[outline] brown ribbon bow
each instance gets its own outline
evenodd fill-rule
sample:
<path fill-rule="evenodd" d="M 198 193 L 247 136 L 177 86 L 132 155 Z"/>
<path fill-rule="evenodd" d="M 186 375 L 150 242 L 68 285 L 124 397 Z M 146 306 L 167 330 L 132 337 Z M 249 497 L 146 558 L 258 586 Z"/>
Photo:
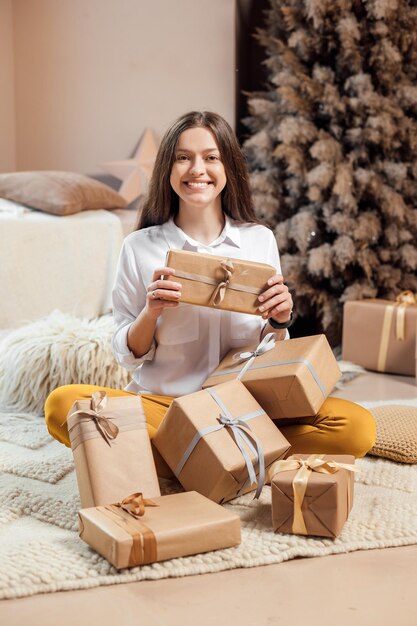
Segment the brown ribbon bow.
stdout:
<path fill-rule="evenodd" d="M 152 500 L 144 498 L 142 492 L 136 492 L 124 499 L 120 502 L 115 504 L 114 506 L 119 507 L 128 513 L 132 516 L 136 518 L 142 517 L 145 513 L 145 507 L 155 507 L 160 506 Z"/>
<path fill-rule="evenodd" d="M 209 303 L 212 306 L 216 306 L 222 302 L 225 296 L 226 290 L 229 285 L 234 269 L 233 262 L 229 259 L 224 260 L 226 261 L 221 261 L 220 265 L 224 271 L 224 276 L 223 280 L 217 285 L 211 296 Z"/>
<path fill-rule="evenodd" d="M 108 445 L 111 445 L 110 441 L 115 439 L 119 432 L 119 427 L 104 415 L 102 413 L 105 409 L 107 405 L 107 393 L 101 390 L 93 393 L 90 402 L 90 409 L 81 409 L 72 413 L 71 416 L 76 415 L 83 415 L 92 418 L 98 430 Z M 61 425 L 62 426 L 67 420 L 69 416 L 68 416 Z"/>
<path fill-rule="evenodd" d="M 294 510 L 292 532 L 296 534 L 308 535 L 302 511 L 302 506 L 308 483 L 312 471 L 329 474 L 332 474 L 342 469 L 352 472 L 360 471 L 352 464 L 339 463 L 334 461 L 325 461 L 322 455 L 311 454 L 307 459 L 299 458 L 294 455 L 287 459 L 278 461 L 273 464 L 269 470 L 269 474 L 271 482 L 276 474 L 280 472 L 298 470 L 293 480 Z"/>
<path fill-rule="evenodd" d="M 108 516 L 123 529 L 131 535 L 132 539 L 132 544 L 130 552 L 128 566 L 151 563 L 157 561 L 157 543 L 155 535 L 152 529 L 139 519 L 145 514 L 145 508 L 150 506 L 155 507 L 160 506 L 151 500 L 144 498 L 142 492 L 136 492 L 127 497 L 120 502 L 100 508 L 103 513 Z"/>

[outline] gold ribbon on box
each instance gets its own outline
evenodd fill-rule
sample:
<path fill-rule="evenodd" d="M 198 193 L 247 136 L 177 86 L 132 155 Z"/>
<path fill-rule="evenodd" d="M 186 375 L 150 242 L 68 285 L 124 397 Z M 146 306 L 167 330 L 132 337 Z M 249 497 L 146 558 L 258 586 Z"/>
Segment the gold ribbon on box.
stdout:
<path fill-rule="evenodd" d="M 399 341 L 403 341 L 405 338 L 405 314 L 407 306 L 417 304 L 417 295 L 408 290 L 402 292 L 396 297 L 396 301 L 391 305 L 387 305 L 385 309 L 377 364 L 377 370 L 383 372 L 385 371 L 391 325 L 395 309 L 397 313 L 396 317 L 395 338 Z"/>
<path fill-rule="evenodd" d="M 312 454 L 306 459 L 299 458 L 295 455 L 288 457 L 288 459 L 276 461 L 271 467 L 269 471 L 269 475 L 271 482 L 276 474 L 280 472 L 298 470 L 296 473 L 292 483 L 294 499 L 294 510 L 292 530 L 294 534 L 308 535 L 302 511 L 302 506 L 309 479 L 313 471 L 321 473 L 332 474 L 342 469 L 352 472 L 360 471 L 352 464 L 340 463 L 328 460 L 324 460 L 324 454 L 320 455 Z"/>
<path fill-rule="evenodd" d="M 235 270 L 232 262 L 230 259 L 226 259 L 220 262 L 220 266 L 224 273 L 223 279 L 220 282 L 214 278 L 180 270 L 175 270 L 175 276 L 179 278 L 183 278 L 205 283 L 206 284 L 215 285 L 215 288 L 210 297 L 209 305 L 215 307 L 219 305 L 224 299 L 227 289 L 229 289 L 258 295 L 263 291 L 261 289 L 230 282 Z"/>
<path fill-rule="evenodd" d="M 129 567 L 140 564 L 148 564 L 157 561 L 157 543 L 155 535 L 150 527 L 143 523 L 140 518 L 144 516 L 146 511 L 146 507 L 155 507 L 160 506 L 153 501 L 144 498 L 142 493 L 138 492 L 129 496 L 118 503 L 98 508 L 132 536 L 132 545 L 129 557 Z M 109 511 L 112 515 L 107 515 Z"/>
<path fill-rule="evenodd" d="M 115 439 L 119 433 L 119 427 L 115 424 L 107 417 L 103 413 L 107 405 L 107 393 L 101 390 L 93 393 L 90 402 L 90 409 L 81 409 L 72 413 L 65 419 L 61 426 L 63 426 L 69 417 L 76 415 L 86 416 L 94 421 L 96 428 L 109 446 L 111 445 L 110 441 Z"/>

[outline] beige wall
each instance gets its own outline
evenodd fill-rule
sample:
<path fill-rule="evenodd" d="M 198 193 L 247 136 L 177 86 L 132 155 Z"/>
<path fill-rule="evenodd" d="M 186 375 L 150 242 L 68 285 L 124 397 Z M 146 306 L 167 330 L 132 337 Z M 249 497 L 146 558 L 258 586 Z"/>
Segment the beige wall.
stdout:
<path fill-rule="evenodd" d="M 12 6 L 12 0 L 0 0 L 0 171 L 12 171 L 15 167 L 15 123 L 14 100 L 14 74 L 13 51 Z"/>
<path fill-rule="evenodd" d="M 235 89 L 234 44 L 234 0 L 13 0 L 14 52 L 16 99 L 16 169 L 64 169 L 91 173 L 99 171 L 98 164 L 103 161 L 129 157 L 143 129 L 150 126 L 160 134 L 179 114 L 192 109 L 212 109 L 223 115 L 234 125 Z"/>

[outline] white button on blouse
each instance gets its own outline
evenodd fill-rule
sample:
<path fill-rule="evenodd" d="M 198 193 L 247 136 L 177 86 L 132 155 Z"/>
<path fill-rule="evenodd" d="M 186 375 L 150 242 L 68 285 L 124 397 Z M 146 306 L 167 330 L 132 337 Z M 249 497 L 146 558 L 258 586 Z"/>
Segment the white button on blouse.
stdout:
<path fill-rule="evenodd" d="M 124 241 L 120 256 L 113 292 L 113 303 L 115 330 L 112 342 L 113 352 L 118 362 L 132 373 L 132 380 L 125 390 L 136 392 L 142 391 L 159 395 L 181 396 L 200 390 L 203 383 L 229 350 L 258 341 L 265 323 L 261 316 L 225 311 L 181 303 L 177 307 L 165 309 L 157 322 L 155 337 L 150 350 L 140 358 L 136 358 L 127 345 L 127 331 L 146 304 L 147 286 L 151 283 L 154 269 L 165 266 L 166 253 L 170 249 L 181 249 L 271 264 L 281 274 L 279 255 L 275 238 L 271 230 L 259 224 L 239 224 L 226 217 L 225 226 L 219 237 L 209 245 L 204 245 L 192 239 L 176 226 L 172 219 L 160 226 L 154 226 L 131 233 Z"/>

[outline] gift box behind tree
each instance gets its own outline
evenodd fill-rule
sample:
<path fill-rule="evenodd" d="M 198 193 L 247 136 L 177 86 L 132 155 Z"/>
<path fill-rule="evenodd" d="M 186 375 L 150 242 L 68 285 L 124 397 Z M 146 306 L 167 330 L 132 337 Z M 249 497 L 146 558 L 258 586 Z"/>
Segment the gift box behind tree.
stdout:
<path fill-rule="evenodd" d="M 143 501 L 142 494 L 135 494 L 116 504 L 82 509 L 79 514 L 80 537 L 117 568 L 123 568 L 235 546 L 241 542 L 239 517 L 196 492 L 191 491 L 158 497 Z"/>
<path fill-rule="evenodd" d="M 260 315 L 258 298 L 259 294 L 267 288 L 267 280 L 277 272 L 273 266 L 256 262 L 218 256 L 181 250 L 171 250 L 167 253 L 166 265 L 176 270 L 174 279 L 182 284 L 180 301 L 192 304 L 252 314 Z"/>
<path fill-rule="evenodd" d="M 266 468 L 274 461 L 283 457 L 290 447 L 289 443 L 240 381 L 235 380 L 205 391 L 201 391 L 175 399 L 166 414 L 153 440 L 154 444 L 174 472 L 185 489 L 197 491 L 217 502 L 227 501 L 241 493 L 262 488 L 262 466 Z"/>
<path fill-rule="evenodd" d="M 125 494 L 141 490 L 146 497 L 160 496 L 160 490 L 144 413 L 140 396 L 107 397 L 105 392 L 95 392 L 90 400 L 80 400 L 75 402 L 69 412 L 67 422 L 75 466 L 82 508 L 101 505 L 120 500 Z"/>
<path fill-rule="evenodd" d="M 202 388 L 208 388 L 212 386 L 238 377 L 272 419 L 311 416 L 316 414 L 340 377 L 341 373 L 333 353 L 324 335 L 317 335 L 275 342 L 275 334 L 271 333 L 258 346 L 250 345 L 242 349 L 230 351 L 221 362 L 218 367 L 204 383 Z M 261 344 L 267 344 L 267 351 L 262 351 Z"/>
<path fill-rule="evenodd" d="M 417 310 L 417 305 L 415 297 L 411 292 L 402 292 L 396 302 L 382 299 L 366 299 L 358 301 L 349 301 L 344 304 L 342 350 L 343 359 L 353 362 L 367 369 L 383 372 L 395 373 L 412 376 L 415 372 L 415 353 Z"/>
<path fill-rule="evenodd" d="M 352 507 L 354 483 L 354 457 L 350 455 L 317 455 L 297 454 L 275 464 L 270 469 L 272 508 L 272 523 L 274 532 L 334 537 L 339 535 Z"/>

